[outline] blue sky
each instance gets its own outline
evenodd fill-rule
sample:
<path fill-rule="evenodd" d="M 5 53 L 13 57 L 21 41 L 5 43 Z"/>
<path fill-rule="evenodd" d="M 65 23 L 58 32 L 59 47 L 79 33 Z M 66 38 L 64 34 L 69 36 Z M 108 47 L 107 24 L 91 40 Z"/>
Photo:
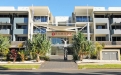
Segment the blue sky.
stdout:
<path fill-rule="evenodd" d="M 120 6 L 121 8 L 121 0 L 3 0 L 0 2 L 0 6 L 16 6 L 14 7 L 23 6 L 31 6 L 33 4 L 35 6 L 49 6 L 50 10 L 54 16 L 70 16 L 74 9 L 74 6 L 86 6 L 88 4 L 90 6 L 99 6 L 103 7 L 102 6 L 107 8 L 108 7 L 118 7 Z"/>

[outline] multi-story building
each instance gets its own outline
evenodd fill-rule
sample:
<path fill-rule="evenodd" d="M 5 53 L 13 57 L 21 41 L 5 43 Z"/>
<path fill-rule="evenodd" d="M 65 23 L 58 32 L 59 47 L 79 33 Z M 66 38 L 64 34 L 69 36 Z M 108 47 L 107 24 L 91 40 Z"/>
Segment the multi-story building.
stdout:
<path fill-rule="evenodd" d="M 72 40 L 73 35 L 76 34 L 77 31 L 80 31 L 84 33 L 86 39 L 93 41 L 97 41 L 101 43 L 105 43 L 105 47 L 100 53 L 100 59 L 105 60 L 120 60 L 121 40 L 121 7 L 110 7 L 107 9 L 104 8 L 106 7 L 81 6 L 75 6 L 73 13 L 72 11 L 72 16 L 56 16 L 54 17 L 47 6 L 31 6 L 29 7 L 19 7 L 16 9 L 13 7 L 0 7 L 0 33 L 6 36 L 10 37 L 11 41 L 12 41 L 11 46 L 11 48 L 17 48 L 19 43 L 20 43 L 27 40 L 27 39 L 31 39 L 33 35 L 37 33 L 46 34 L 47 36 L 51 41 L 52 44 L 51 53 L 49 54 L 54 55 L 58 55 L 63 54 L 63 50 L 64 42 L 61 40 L 66 38 L 68 41 L 68 46 L 71 46 Z M 68 53 L 71 54 L 72 52 L 72 48 L 68 49 Z"/>

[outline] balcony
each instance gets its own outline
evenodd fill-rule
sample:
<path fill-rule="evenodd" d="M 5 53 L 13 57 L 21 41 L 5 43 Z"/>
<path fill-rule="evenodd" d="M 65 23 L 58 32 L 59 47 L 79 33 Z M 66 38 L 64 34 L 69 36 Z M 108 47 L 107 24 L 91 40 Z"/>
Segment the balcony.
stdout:
<path fill-rule="evenodd" d="M 82 33 L 87 33 L 87 30 L 82 30 Z M 93 30 L 90 30 L 90 33 L 93 33 Z"/>
<path fill-rule="evenodd" d="M 115 23 L 113 24 L 117 23 L 121 23 L 121 18 L 113 18 L 111 22 L 111 23 Z"/>
<path fill-rule="evenodd" d="M 15 29 L 14 32 L 14 34 L 28 34 L 28 29 Z"/>
<path fill-rule="evenodd" d="M 33 21 L 36 22 L 43 23 L 47 23 L 48 21 L 48 16 L 34 16 L 34 17 Z"/>
<path fill-rule="evenodd" d="M 95 29 L 95 34 L 109 34 L 109 29 Z"/>
<path fill-rule="evenodd" d="M 10 18 L 0 18 L 0 22 L 5 23 L 10 23 Z"/>
<path fill-rule="evenodd" d="M 10 34 L 10 29 L 1 29 L 0 32 L 0 34 Z"/>
<path fill-rule="evenodd" d="M 102 44 L 103 42 L 105 44 L 105 48 L 121 48 L 121 41 L 96 41 Z"/>
<path fill-rule="evenodd" d="M 112 31 L 111 29 L 111 34 L 121 34 L 121 29 L 113 29 Z"/>
<path fill-rule="evenodd" d="M 95 18 L 95 23 L 108 23 L 109 22 L 108 18 Z"/>
<path fill-rule="evenodd" d="M 28 18 L 14 18 L 14 23 L 28 23 Z"/>
<path fill-rule="evenodd" d="M 40 29 L 35 29 L 34 28 L 33 33 L 40 33 L 45 34 L 46 33 L 46 29 L 44 29 L 38 30 Z"/>

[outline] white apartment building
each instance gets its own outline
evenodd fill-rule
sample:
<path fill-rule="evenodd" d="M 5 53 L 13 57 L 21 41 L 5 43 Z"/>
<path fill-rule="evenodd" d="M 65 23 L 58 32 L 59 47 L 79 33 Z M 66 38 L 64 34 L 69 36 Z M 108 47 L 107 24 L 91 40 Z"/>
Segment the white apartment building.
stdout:
<path fill-rule="evenodd" d="M 69 13 L 72 13 L 72 16 L 53 16 L 48 6 L 32 6 L 28 7 L 19 7 L 16 9 L 13 7 L 0 7 L 0 33 L 6 36 L 10 37 L 11 41 L 12 41 L 11 46 L 11 48 L 16 48 L 19 43 L 32 38 L 32 34 L 33 35 L 37 33 L 46 34 L 49 39 L 51 40 L 52 44 L 51 55 L 58 55 L 63 54 L 63 48 L 64 44 L 61 40 L 65 38 L 68 40 L 68 46 L 71 46 L 72 40 L 73 35 L 78 31 L 84 32 L 86 40 L 97 41 L 101 43 L 105 43 L 105 48 L 100 53 L 100 59 L 103 60 L 120 60 L 121 40 L 121 7 L 110 7 L 107 9 L 104 8 L 106 7 L 81 6 L 75 6 L 73 11 Z M 69 49 L 68 51 L 70 55 L 71 54 L 73 50 L 71 49 Z"/>

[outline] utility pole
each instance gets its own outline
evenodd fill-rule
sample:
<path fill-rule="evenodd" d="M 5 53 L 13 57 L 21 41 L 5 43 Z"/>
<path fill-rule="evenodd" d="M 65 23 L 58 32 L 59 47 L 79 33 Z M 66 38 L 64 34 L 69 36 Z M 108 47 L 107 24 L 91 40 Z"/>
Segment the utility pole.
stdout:
<path fill-rule="evenodd" d="M 32 5 L 32 11 L 31 15 L 32 13 L 31 17 L 30 30 L 30 38 L 32 41 L 33 33 L 33 23 L 34 15 L 33 4 Z"/>
<path fill-rule="evenodd" d="M 89 42 L 90 40 L 90 27 L 89 23 L 88 10 L 88 4 L 87 6 L 87 38 Z"/>

